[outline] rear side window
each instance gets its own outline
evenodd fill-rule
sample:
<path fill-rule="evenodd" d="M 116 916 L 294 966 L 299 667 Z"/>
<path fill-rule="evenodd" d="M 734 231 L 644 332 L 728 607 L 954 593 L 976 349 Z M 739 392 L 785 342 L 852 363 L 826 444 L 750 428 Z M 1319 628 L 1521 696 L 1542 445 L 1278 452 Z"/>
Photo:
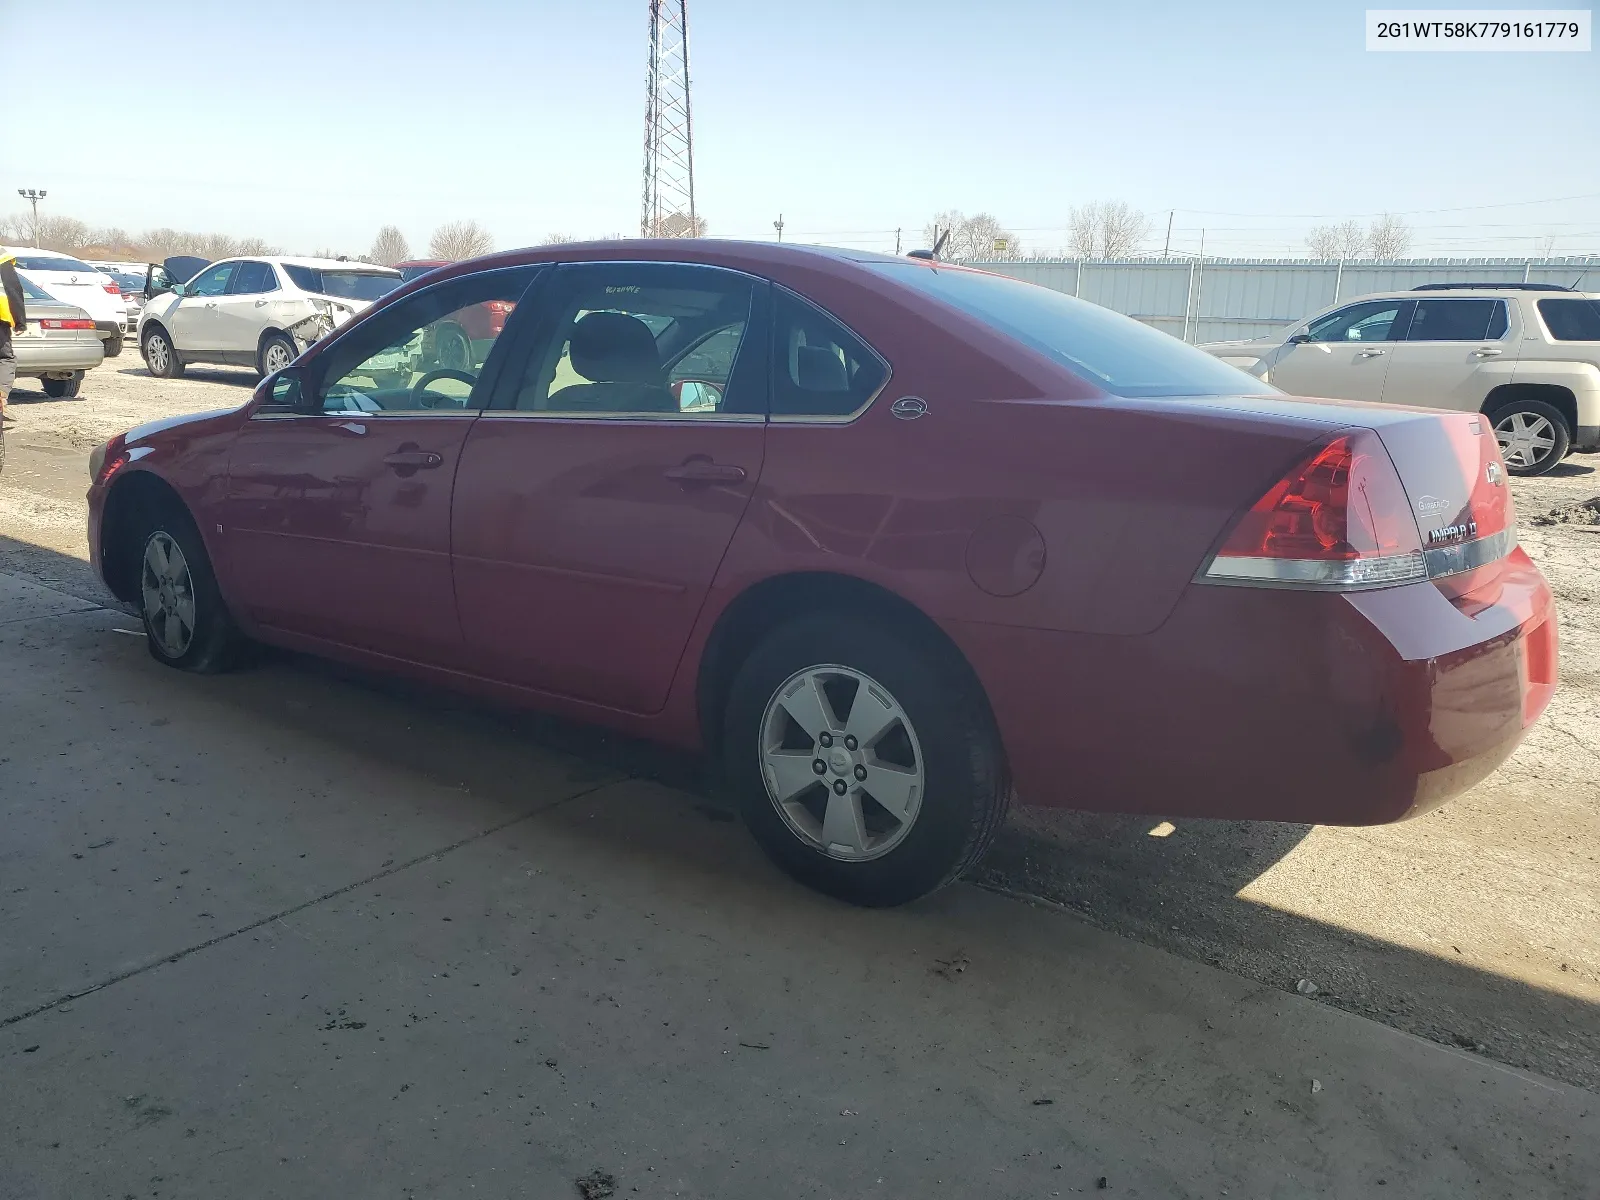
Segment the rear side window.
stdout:
<path fill-rule="evenodd" d="M 1504 301 L 1489 298 L 1417 299 L 1414 315 L 1406 337 L 1406 341 L 1480 341 L 1503 337 L 1508 329 Z"/>
<path fill-rule="evenodd" d="M 772 417 L 844 417 L 858 412 L 879 392 L 890 374 L 883 360 L 833 318 L 798 297 L 779 289 L 775 301 L 773 383 L 771 410 Z"/>
<path fill-rule="evenodd" d="M 255 294 L 277 290 L 278 286 L 272 267 L 265 262 L 248 261 L 240 264 L 231 285 L 231 291 L 236 294 Z"/>
<path fill-rule="evenodd" d="M 18 255 L 15 262 L 19 268 L 29 270 L 65 272 L 91 273 L 96 269 L 85 262 L 68 257 L 57 255 L 35 254 L 37 255 Z"/>
<path fill-rule="evenodd" d="M 1537 307 L 1552 338 L 1559 341 L 1600 341 L 1600 301 L 1578 298 L 1565 299 L 1545 299 L 1537 301 Z"/>
<path fill-rule="evenodd" d="M 952 306 L 1049 357 L 1106 392 L 1125 397 L 1276 394 L 1276 389 L 1169 335 L 1090 302 L 1007 277 L 969 270 L 929 267 L 914 263 L 871 263 L 869 268 Z"/>

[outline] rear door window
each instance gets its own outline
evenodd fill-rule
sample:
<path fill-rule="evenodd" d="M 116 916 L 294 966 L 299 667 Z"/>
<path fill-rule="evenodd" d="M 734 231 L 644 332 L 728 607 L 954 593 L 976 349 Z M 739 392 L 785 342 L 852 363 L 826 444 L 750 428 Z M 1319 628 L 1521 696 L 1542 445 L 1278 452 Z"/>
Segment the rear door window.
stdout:
<path fill-rule="evenodd" d="M 1405 340 L 1412 342 L 1477 342 L 1505 336 L 1507 322 L 1504 301 L 1490 298 L 1430 298 L 1417 300 L 1414 315 Z"/>
<path fill-rule="evenodd" d="M 278 284 L 273 270 L 270 264 L 257 261 L 247 261 L 239 264 L 230 289 L 232 294 L 257 294 L 277 290 Z"/>
<path fill-rule="evenodd" d="M 1600 301 L 1584 298 L 1564 298 L 1560 299 L 1542 299 L 1537 302 L 1537 308 L 1552 339 L 1559 341 L 1587 341 L 1600 342 Z"/>

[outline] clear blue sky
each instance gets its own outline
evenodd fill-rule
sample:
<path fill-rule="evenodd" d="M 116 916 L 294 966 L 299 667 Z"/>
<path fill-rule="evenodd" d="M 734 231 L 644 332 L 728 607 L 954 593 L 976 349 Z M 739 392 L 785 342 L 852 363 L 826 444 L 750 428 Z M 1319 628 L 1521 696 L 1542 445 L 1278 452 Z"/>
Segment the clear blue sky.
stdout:
<path fill-rule="evenodd" d="M 1193 249 L 1204 226 L 1208 253 L 1301 251 L 1306 227 L 1327 220 L 1395 210 L 1419 229 L 1416 251 L 1524 252 L 1555 236 L 1557 252 L 1600 251 L 1600 54 L 1377 54 L 1364 51 L 1363 4 L 1348 2 L 1064 3 L 1059 0 L 812 0 L 804 4 L 690 0 L 698 201 L 715 235 L 769 238 L 780 211 L 790 238 L 893 249 L 893 228 L 905 227 L 909 247 L 936 209 L 990 210 L 1034 249 L 1055 250 L 1073 203 L 1120 197 L 1151 213 L 1160 239 L 1168 209 L 1178 209 L 1176 245 Z M 473 216 L 508 247 L 558 232 L 593 236 L 637 230 L 646 43 L 646 0 L 432 0 L 321 0 L 318 4 L 201 0 L 0 0 L 0 78 L 24 88 L 0 127 L 0 213 L 20 186 L 47 187 L 49 211 L 136 230 L 155 224 L 262 237 L 290 248 L 363 252 L 381 222 L 395 222 L 419 249 L 439 222 Z"/>

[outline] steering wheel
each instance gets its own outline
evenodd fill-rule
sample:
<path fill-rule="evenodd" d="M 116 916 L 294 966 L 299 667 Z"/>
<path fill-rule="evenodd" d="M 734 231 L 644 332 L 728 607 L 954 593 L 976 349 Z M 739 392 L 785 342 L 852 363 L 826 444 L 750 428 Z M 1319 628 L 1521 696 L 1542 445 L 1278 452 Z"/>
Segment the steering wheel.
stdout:
<path fill-rule="evenodd" d="M 464 371 L 451 368 L 439 368 L 427 373 L 411 387 L 414 404 L 418 407 L 432 409 L 440 406 L 425 398 L 427 385 L 436 380 L 444 378 L 453 378 L 475 388 L 478 378 Z M 435 394 L 433 399 L 465 407 L 468 402 L 467 398 L 446 397 Z"/>

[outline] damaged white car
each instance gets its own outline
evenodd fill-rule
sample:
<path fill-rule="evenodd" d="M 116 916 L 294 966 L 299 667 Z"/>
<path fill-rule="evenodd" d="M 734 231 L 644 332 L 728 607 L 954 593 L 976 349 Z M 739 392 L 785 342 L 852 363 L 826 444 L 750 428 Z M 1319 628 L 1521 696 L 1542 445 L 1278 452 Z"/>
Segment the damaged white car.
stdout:
<path fill-rule="evenodd" d="M 218 363 L 251 366 L 263 377 L 288 365 L 302 350 L 402 283 L 400 271 L 378 265 L 342 260 L 292 257 L 249 257 L 210 263 L 200 258 L 178 257 L 148 269 L 146 286 L 147 301 L 138 324 L 138 342 L 150 373 L 163 378 L 178 376 L 190 363 Z"/>

